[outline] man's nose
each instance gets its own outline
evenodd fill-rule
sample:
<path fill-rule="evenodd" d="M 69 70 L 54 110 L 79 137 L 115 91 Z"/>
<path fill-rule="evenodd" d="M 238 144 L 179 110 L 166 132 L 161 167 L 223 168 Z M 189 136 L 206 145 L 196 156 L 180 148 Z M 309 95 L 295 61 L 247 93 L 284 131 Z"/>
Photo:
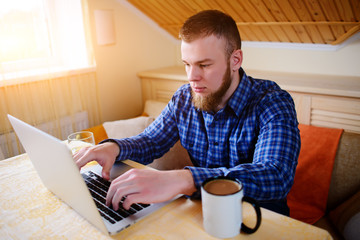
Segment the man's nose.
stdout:
<path fill-rule="evenodd" d="M 199 68 L 195 66 L 189 66 L 187 69 L 187 77 L 189 81 L 197 81 L 201 79 L 201 72 Z"/>

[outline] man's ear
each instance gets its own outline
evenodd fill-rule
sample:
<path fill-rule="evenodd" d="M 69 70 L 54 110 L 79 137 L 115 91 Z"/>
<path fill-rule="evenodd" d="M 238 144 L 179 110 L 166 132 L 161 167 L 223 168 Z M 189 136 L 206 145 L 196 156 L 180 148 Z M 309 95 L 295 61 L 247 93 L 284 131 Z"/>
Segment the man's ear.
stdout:
<path fill-rule="evenodd" d="M 243 53 L 241 49 L 238 49 L 236 50 L 232 53 L 230 60 L 231 68 L 234 72 L 235 71 L 239 70 L 242 64 L 243 58 Z"/>

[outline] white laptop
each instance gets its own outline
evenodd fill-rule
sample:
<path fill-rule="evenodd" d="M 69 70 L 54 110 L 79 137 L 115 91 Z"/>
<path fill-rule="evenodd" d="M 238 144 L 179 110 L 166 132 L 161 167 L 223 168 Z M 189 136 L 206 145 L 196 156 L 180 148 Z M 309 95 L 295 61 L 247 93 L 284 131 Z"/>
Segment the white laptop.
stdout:
<path fill-rule="evenodd" d="M 7 115 L 18 137 L 34 166 L 44 185 L 53 193 L 101 231 L 107 234 L 115 234 L 119 232 L 144 217 L 170 202 L 171 201 L 154 204 L 134 204 L 128 212 L 122 208 L 116 212 L 109 208 L 104 203 L 104 196 L 106 196 L 106 190 L 101 190 L 100 187 L 105 187 L 110 184 L 101 178 L 101 166 L 97 165 L 87 168 L 80 172 L 73 159 L 72 154 L 66 143 L 10 115 Z M 116 163 L 109 174 L 112 179 L 120 175 L 132 167 L 123 163 Z"/>

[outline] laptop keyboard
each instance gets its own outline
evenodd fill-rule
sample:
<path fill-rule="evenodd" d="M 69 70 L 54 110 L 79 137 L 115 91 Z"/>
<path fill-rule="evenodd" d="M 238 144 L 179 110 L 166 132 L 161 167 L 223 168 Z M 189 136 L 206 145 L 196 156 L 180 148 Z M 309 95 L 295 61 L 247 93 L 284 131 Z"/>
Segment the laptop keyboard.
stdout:
<path fill-rule="evenodd" d="M 123 209 L 122 205 L 124 198 L 120 202 L 118 211 L 114 211 L 111 207 L 106 206 L 106 195 L 108 190 L 110 186 L 110 182 L 104 179 L 98 175 L 93 172 L 89 171 L 90 172 L 83 173 L 82 175 L 88 187 L 98 209 L 102 217 L 109 221 L 110 223 L 114 224 L 119 221 L 144 209 L 151 205 L 147 204 L 133 204 L 129 210 Z"/>

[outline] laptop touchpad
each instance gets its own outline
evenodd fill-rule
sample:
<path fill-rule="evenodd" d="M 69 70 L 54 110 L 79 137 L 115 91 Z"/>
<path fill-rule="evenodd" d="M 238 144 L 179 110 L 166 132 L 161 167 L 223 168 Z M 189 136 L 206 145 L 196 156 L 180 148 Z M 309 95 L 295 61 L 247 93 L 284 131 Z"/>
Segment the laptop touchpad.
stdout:
<path fill-rule="evenodd" d="M 132 167 L 124 163 L 120 162 L 116 163 L 115 163 L 110 171 L 110 180 L 112 180 L 116 178 L 127 171 L 134 167 Z"/>

